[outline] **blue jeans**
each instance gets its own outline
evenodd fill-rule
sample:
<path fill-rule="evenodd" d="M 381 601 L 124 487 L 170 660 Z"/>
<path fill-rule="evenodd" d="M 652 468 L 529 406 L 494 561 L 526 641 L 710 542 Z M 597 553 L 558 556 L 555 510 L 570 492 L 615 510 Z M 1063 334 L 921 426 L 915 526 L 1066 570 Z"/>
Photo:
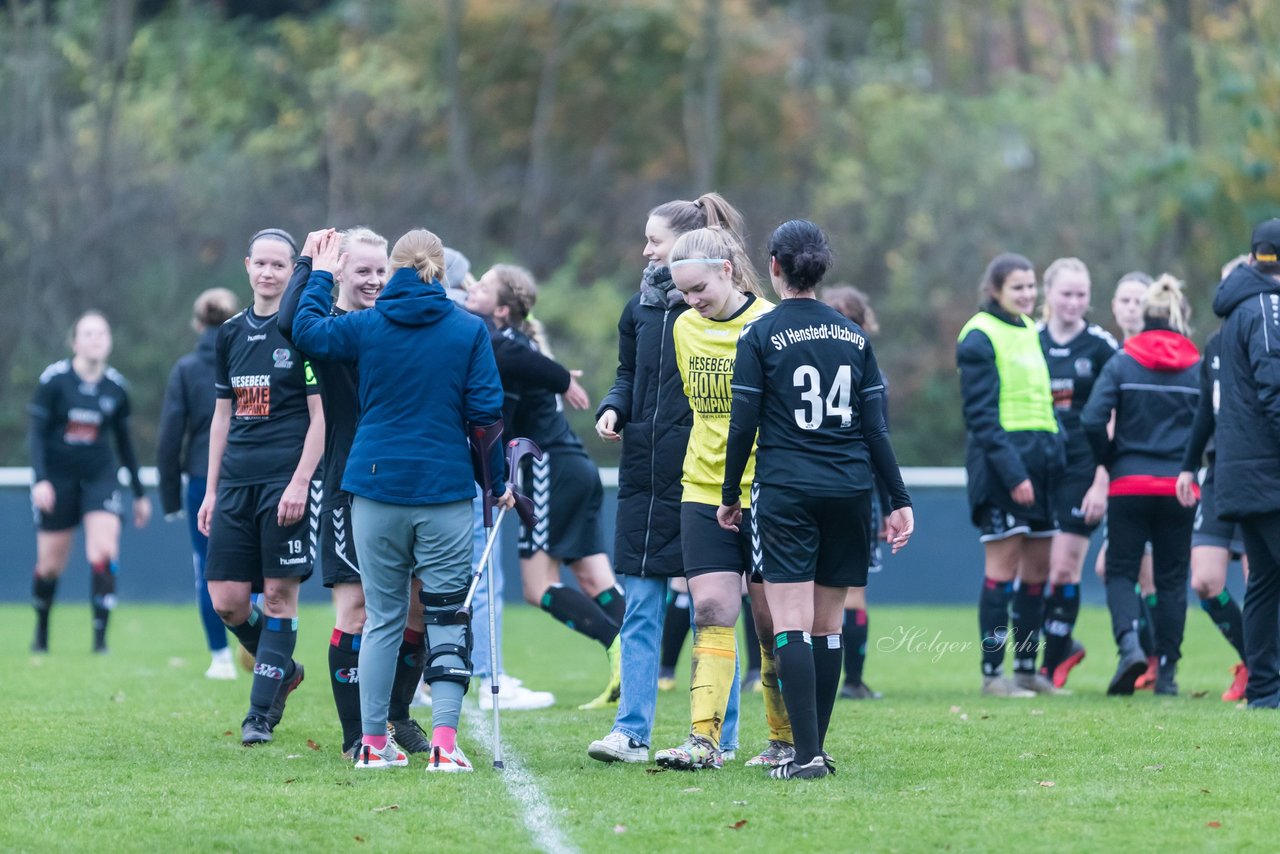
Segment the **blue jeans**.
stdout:
<path fill-rule="evenodd" d="M 194 580 L 202 624 L 206 635 L 208 647 L 212 653 L 226 649 L 228 645 L 225 626 L 213 607 L 204 574 L 209 540 L 197 529 L 198 512 L 204 497 L 206 488 L 206 479 L 191 477 L 188 482 L 186 501 L 187 518 L 193 553 Z"/>
<path fill-rule="evenodd" d="M 661 638 L 666 606 L 667 579 L 635 576 L 618 576 L 626 595 L 626 609 L 621 629 L 622 647 L 622 685 L 620 703 L 613 729 L 643 745 L 650 746 L 656 707 Z M 738 749 L 739 685 L 739 668 L 735 662 L 735 675 L 722 730 L 721 749 L 727 751 Z"/>
<path fill-rule="evenodd" d="M 472 607 L 473 649 L 472 653 L 473 673 L 476 678 L 487 678 L 496 670 L 499 675 L 504 672 L 502 664 L 503 611 L 504 579 L 501 540 L 501 534 L 493 549 L 494 571 L 492 577 L 486 568 L 478 584 Z M 473 504 L 473 566 L 480 559 L 488 533 L 483 526 L 482 501 L 476 500 Z M 490 583 L 494 584 L 495 612 L 495 630 L 497 645 L 497 668 L 492 668 L 490 664 L 489 627 L 487 588 Z M 504 525 L 515 523 L 514 519 L 510 521 L 504 520 Z M 514 511 L 507 515 L 514 517 Z"/>

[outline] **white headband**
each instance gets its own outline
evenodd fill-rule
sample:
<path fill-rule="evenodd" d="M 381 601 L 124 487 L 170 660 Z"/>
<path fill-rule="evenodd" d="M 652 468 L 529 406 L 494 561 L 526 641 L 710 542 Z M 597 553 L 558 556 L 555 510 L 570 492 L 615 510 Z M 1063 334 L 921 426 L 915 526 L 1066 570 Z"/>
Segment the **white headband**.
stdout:
<path fill-rule="evenodd" d="M 729 263 L 729 259 L 717 258 L 693 258 L 675 261 L 668 266 L 673 269 L 679 265 L 688 264 L 703 264 L 716 265 Z"/>

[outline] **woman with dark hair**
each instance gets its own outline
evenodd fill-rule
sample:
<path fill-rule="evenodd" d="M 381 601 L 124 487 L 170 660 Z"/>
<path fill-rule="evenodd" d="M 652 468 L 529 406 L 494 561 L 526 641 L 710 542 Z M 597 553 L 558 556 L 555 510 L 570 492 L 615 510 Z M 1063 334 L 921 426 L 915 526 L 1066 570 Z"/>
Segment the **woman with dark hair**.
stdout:
<path fill-rule="evenodd" d="M 233 292 L 223 287 L 203 291 L 195 301 L 192 326 L 201 335 L 196 350 L 184 356 L 174 365 L 166 388 L 159 429 L 157 455 L 160 501 L 166 519 L 176 517 L 184 509 L 182 475 L 187 475 L 185 506 L 193 552 L 195 583 L 201 618 L 212 660 L 204 676 L 211 679 L 230 680 L 236 679 L 236 670 L 226 638 L 226 629 L 212 605 L 205 576 L 208 540 L 197 527 L 198 509 L 205 492 L 208 467 L 209 432 L 215 406 L 214 377 L 215 348 L 218 328 L 239 311 L 239 300 Z"/>
<path fill-rule="evenodd" d="M 1065 461 L 1065 447 L 1053 406 L 1049 373 L 1036 327 L 1030 316 L 1036 301 L 1036 279 L 1033 264 L 1020 254 L 1004 253 L 992 260 L 982 278 L 982 309 L 967 322 L 958 337 L 957 358 L 968 442 L 966 464 L 971 521 L 979 530 L 986 555 L 979 609 L 984 695 L 1027 698 L 1057 690 L 1036 669 L 1051 544 L 1057 532 L 1051 498 Z M 1014 641 L 1015 680 L 1002 676 L 1010 624 Z"/>
<path fill-rule="evenodd" d="M 90 565 L 94 653 L 107 653 L 105 638 L 110 611 L 114 608 L 122 514 L 125 507 L 118 478 L 118 465 L 129 471 L 134 525 L 141 529 L 149 521 L 151 509 L 140 480 L 129 424 L 130 404 L 125 378 L 107 364 L 112 348 L 111 328 L 102 313 L 88 310 L 73 323 L 70 339 L 73 357 L 55 362 L 42 372 L 36 393 L 28 409 L 31 416 L 29 442 L 35 481 L 30 492 L 37 519 L 37 559 L 33 580 L 33 601 L 37 620 L 32 652 L 47 653 L 49 616 L 59 579 L 68 562 L 76 527 L 83 525 L 86 557 Z"/>
<path fill-rule="evenodd" d="M 1149 288 L 1144 302 L 1144 331 L 1126 341 L 1122 352 L 1106 364 L 1080 418 L 1096 457 L 1110 472 L 1108 523 L 1110 539 L 1106 561 L 1107 600 L 1120 659 L 1107 691 L 1111 695 L 1132 695 L 1138 678 L 1147 670 L 1147 659 L 1137 635 L 1140 599 L 1135 587 L 1146 544 L 1151 543 L 1157 599 L 1153 614 L 1158 672 L 1154 688 L 1156 694 L 1177 695 L 1176 672 L 1185 625 L 1188 571 L 1194 511 L 1177 500 L 1176 486 L 1199 400 L 1199 351 L 1189 339 L 1189 308 L 1179 281 L 1166 274 Z M 1108 425 L 1115 416 L 1114 436 L 1108 436 Z"/>
<path fill-rule="evenodd" d="M 611 733 L 589 745 L 588 754 L 599 761 L 646 762 L 656 707 L 660 649 L 669 580 L 683 575 L 680 533 L 681 473 L 693 418 L 676 363 L 673 332 L 675 321 L 689 307 L 672 280 L 667 258 L 676 239 L 683 233 L 709 226 L 722 226 L 740 235 L 742 216 L 718 193 L 706 193 L 694 201 L 674 200 L 651 209 L 645 227 L 647 265 L 641 279 L 639 292 L 628 301 L 619 319 L 619 363 L 615 382 L 597 409 L 597 433 L 604 442 L 622 442 L 614 557 L 614 567 L 626 590 L 626 609 L 621 628 L 622 675 L 619 707 Z M 724 727 L 721 747 L 727 761 L 733 757 L 737 738 L 737 707 L 731 702 Z"/>
<path fill-rule="evenodd" d="M 760 540 L 760 570 L 771 617 L 779 679 L 794 738 L 794 756 L 769 770 L 775 779 L 824 777 L 835 768 L 823 745 L 840 682 L 842 617 L 848 587 L 865 587 L 871 549 L 868 526 L 848 522 L 870 516 L 874 470 L 889 488 L 893 509 L 886 524 L 894 552 L 907 545 L 914 527 L 913 514 L 883 419 L 883 385 L 875 357 L 861 329 L 815 297 L 815 288 L 832 262 L 825 234 L 811 222 L 794 219 L 776 228 L 769 242 L 769 275 L 781 304 L 748 327 L 739 340 L 732 382 L 733 400 L 718 521 L 723 528 L 736 531 L 742 519 L 741 480 L 757 439 L 756 472 L 751 489 L 751 533 Z"/>

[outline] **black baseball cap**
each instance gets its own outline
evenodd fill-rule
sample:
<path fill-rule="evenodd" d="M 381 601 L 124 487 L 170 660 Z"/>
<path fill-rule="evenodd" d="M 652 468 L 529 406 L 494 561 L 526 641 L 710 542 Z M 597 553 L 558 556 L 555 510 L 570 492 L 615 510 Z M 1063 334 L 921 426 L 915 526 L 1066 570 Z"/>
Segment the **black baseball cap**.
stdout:
<path fill-rule="evenodd" d="M 1258 224 L 1253 231 L 1251 241 L 1251 251 L 1257 264 L 1264 267 L 1280 266 L 1280 218 L 1270 218 Z"/>

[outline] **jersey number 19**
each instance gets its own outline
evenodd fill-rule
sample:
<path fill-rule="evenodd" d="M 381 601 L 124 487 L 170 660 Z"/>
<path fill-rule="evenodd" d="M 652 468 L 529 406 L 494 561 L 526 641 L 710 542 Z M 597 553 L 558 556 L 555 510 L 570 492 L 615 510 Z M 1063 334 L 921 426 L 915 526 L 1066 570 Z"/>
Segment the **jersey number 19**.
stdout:
<path fill-rule="evenodd" d="M 793 385 L 801 390 L 800 397 L 807 407 L 793 410 L 797 426 L 806 430 L 818 430 L 826 416 L 838 416 L 841 420 L 840 427 L 850 427 L 852 420 L 851 398 L 852 392 L 851 366 L 847 364 L 839 366 L 834 381 L 824 396 L 822 392 L 822 379 L 817 368 L 811 365 L 798 366 L 793 375 Z"/>

